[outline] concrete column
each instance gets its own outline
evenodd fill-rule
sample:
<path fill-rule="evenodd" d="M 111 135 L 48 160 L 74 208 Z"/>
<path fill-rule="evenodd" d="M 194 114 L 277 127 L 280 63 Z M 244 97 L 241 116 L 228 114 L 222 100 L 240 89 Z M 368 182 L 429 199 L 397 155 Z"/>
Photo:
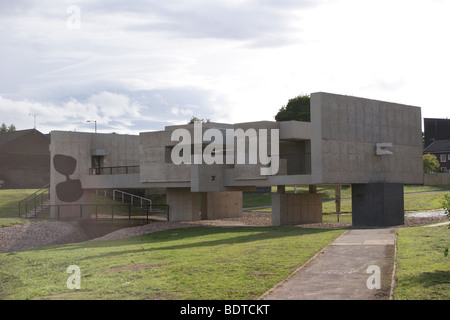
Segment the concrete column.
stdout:
<path fill-rule="evenodd" d="M 368 184 L 352 184 L 352 219 L 353 225 L 358 226 L 381 227 L 400 225 L 404 224 L 404 199 L 403 184 L 379 183 L 370 183 Z"/>
<path fill-rule="evenodd" d="M 167 197 L 166 201 L 169 206 L 169 221 L 197 221 L 201 219 L 199 204 L 199 193 L 190 191 L 190 188 L 167 188 Z"/>
<path fill-rule="evenodd" d="M 339 214 L 341 210 L 341 185 L 336 185 L 335 188 L 335 200 L 336 212 L 339 216 Z"/>
<path fill-rule="evenodd" d="M 322 223 L 322 194 L 318 193 L 309 193 L 307 194 L 303 193 L 299 194 L 285 193 L 272 193 L 272 225 L 276 226 L 281 225 L 293 225 L 309 223 Z"/>
<path fill-rule="evenodd" d="M 206 210 L 207 214 L 205 216 L 202 212 L 202 219 L 214 219 L 233 218 L 242 217 L 243 214 L 242 193 L 241 191 L 225 191 L 221 192 L 211 192 L 205 193 L 207 198 L 206 203 Z M 202 199 L 202 209 L 203 211 L 203 197 Z"/>
<path fill-rule="evenodd" d="M 204 192 L 202 192 L 200 193 L 201 201 L 201 220 L 206 220 L 208 217 L 208 196 L 207 198 L 208 193 Z"/>

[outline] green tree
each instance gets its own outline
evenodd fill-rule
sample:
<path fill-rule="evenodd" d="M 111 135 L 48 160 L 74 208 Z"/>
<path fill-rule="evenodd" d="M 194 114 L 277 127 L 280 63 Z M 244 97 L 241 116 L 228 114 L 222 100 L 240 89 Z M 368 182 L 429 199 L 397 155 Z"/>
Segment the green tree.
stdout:
<path fill-rule="evenodd" d="M 8 127 L 5 123 L 2 123 L 0 127 L 0 133 L 11 132 L 16 131 L 16 128 L 14 124 L 12 124 Z"/>
<path fill-rule="evenodd" d="M 289 100 L 286 106 L 282 106 L 279 110 L 275 117 L 275 121 L 281 121 L 296 120 L 301 121 L 310 122 L 310 96 L 303 94 Z"/>
<path fill-rule="evenodd" d="M 209 123 L 210 121 L 210 119 L 200 119 L 194 116 L 193 115 L 191 119 L 188 123 L 188 124 L 192 124 L 197 121 L 201 121 L 203 123 Z"/>
<path fill-rule="evenodd" d="M 424 173 L 426 173 L 437 172 L 440 166 L 439 162 L 436 156 L 431 154 L 427 154 L 423 155 L 423 163 Z"/>

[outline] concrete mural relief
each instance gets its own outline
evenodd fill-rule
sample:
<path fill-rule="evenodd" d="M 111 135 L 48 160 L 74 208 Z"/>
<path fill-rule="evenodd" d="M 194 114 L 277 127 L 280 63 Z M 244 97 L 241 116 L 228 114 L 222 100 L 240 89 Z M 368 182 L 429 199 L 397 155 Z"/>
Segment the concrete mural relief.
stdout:
<path fill-rule="evenodd" d="M 55 170 L 66 177 L 66 181 L 58 183 L 55 188 L 58 199 L 65 202 L 74 202 L 80 199 L 83 195 L 84 191 L 82 188 L 81 181 L 79 180 L 73 180 L 68 177 L 74 173 L 77 165 L 77 160 L 72 157 L 60 154 L 56 154 L 53 158 L 53 165 Z"/>

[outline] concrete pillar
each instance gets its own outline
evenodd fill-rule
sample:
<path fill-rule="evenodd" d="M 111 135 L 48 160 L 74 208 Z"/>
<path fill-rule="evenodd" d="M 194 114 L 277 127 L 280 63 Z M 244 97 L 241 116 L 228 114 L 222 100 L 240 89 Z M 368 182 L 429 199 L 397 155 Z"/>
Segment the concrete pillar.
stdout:
<path fill-rule="evenodd" d="M 202 219 L 214 219 L 233 218 L 242 217 L 243 213 L 242 192 L 240 191 L 225 191 L 221 192 L 210 192 L 206 193 L 206 205 L 205 203 L 206 214 L 202 214 Z M 202 210 L 204 210 L 203 199 L 202 197 Z"/>
<path fill-rule="evenodd" d="M 311 223 L 322 223 L 322 194 L 318 193 L 309 193 L 307 194 L 303 193 L 299 194 L 285 193 L 272 193 L 272 226 L 287 225 L 293 225 Z"/>
<path fill-rule="evenodd" d="M 404 224 L 404 199 L 403 184 L 379 183 L 371 183 L 367 184 L 352 184 L 352 219 L 353 225 L 358 226 L 382 227 L 400 225 Z"/>
<path fill-rule="evenodd" d="M 197 221 L 201 219 L 199 204 L 199 193 L 190 191 L 190 188 L 167 188 L 166 201 L 169 207 L 169 221 Z"/>
<path fill-rule="evenodd" d="M 206 220 L 208 217 L 208 193 L 204 192 L 202 192 L 200 193 L 201 199 L 201 220 Z"/>
<path fill-rule="evenodd" d="M 341 185 L 336 185 L 335 188 L 335 202 L 336 212 L 339 216 L 341 209 Z"/>
<path fill-rule="evenodd" d="M 190 188 L 167 188 L 167 203 L 169 206 L 169 221 L 194 221 L 210 219 L 216 219 L 242 217 L 242 191 L 210 192 L 191 192 Z"/>

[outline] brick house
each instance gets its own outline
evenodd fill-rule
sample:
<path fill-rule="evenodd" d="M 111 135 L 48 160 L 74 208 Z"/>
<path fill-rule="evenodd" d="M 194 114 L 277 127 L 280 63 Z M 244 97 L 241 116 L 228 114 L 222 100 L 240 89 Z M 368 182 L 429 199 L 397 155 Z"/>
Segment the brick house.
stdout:
<path fill-rule="evenodd" d="M 50 141 L 50 137 L 34 129 L 0 133 L 0 179 L 3 183 L 2 188 L 8 189 L 31 188 L 39 188 L 44 186 L 50 182 L 50 153 L 49 149 Z"/>
<path fill-rule="evenodd" d="M 450 172 L 450 140 L 437 140 L 432 142 L 429 146 L 424 149 L 424 154 L 432 154 L 436 156 L 440 164 L 440 171 L 443 172 Z"/>

